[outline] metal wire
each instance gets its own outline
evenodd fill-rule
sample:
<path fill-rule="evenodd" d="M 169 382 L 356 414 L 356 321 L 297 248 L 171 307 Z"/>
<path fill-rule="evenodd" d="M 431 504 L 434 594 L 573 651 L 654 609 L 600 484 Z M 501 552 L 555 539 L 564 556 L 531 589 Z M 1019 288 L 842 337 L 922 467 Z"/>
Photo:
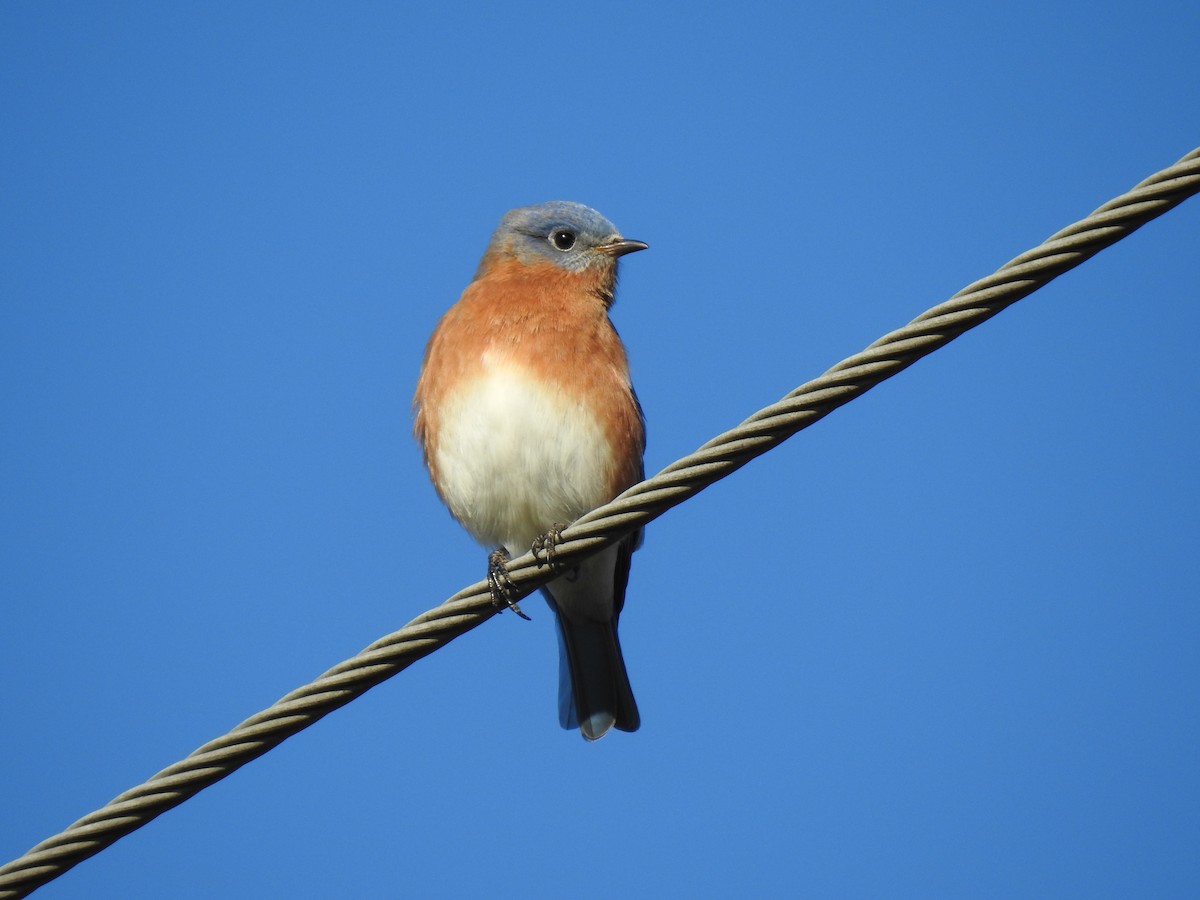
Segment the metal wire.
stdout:
<path fill-rule="evenodd" d="M 528 553 L 510 563 L 510 576 L 519 597 L 528 593 L 563 569 L 650 521 L 877 385 L 1200 191 L 1200 147 L 1180 160 L 978 281 L 805 384 L 602 507 L 584 516 L 565 530 L 555 552 L 554 571 Z M 495 614 L 485 581 L 467 588 L 261 712 L 41 843 L 0 869 L 0 899 L 22 897 L 254 759 Z"/>

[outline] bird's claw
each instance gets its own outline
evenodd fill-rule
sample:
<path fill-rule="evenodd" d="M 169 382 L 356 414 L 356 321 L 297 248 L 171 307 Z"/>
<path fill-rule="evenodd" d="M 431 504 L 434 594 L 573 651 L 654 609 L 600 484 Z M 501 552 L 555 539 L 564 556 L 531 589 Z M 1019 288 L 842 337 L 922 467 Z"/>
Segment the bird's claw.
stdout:
<path fill-rule="evenodd" d="M 568 526 L 564 523 L 554 523 L 548 531 L 538 537 L 533 541 L 531 549 L 540 566 L 545 565 L 553 566 L 555 562 L 555 555 L 557 546 L 561 541 L 562 532 Z"/>
<path fill-rule="evenodd" d="M 512 597 L 515 587 L 508 576 L 507 565 L 509 558 L 503 550 L 496 550 L 489 555 L 487 581 L 490 591 L 492 604 L 499 612 L 506 608 L 510 609 L 524 620 L 531 621 L 530 617 L 523 612 Z"/>

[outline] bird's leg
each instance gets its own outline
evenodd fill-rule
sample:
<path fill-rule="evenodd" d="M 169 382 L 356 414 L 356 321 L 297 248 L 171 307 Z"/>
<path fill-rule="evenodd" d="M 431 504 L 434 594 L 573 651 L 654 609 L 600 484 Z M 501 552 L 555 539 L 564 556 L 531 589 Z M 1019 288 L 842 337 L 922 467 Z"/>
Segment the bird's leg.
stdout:
<path fill-rule="evenodd" d="M 498 549 L 489 554 L 487 580 L 493 605 L 499 612 L 508 607 L 520 617 L 528 621 L 530 617 L 523 612 L 512 598 L 515 587 L 508 576 L 507 567 L 509 557 L 503 550 Z"/>
<path fill-rule="evenodd" d="M 554 523 L 548 531 L 538 537 L 533 541 L 531 549 L 540 566 L 544 564 L 552 567 L 555 563 L 555 553 L 557 545 L 561 542 L 561 533 L 568 526 L 564 523 Z"/>

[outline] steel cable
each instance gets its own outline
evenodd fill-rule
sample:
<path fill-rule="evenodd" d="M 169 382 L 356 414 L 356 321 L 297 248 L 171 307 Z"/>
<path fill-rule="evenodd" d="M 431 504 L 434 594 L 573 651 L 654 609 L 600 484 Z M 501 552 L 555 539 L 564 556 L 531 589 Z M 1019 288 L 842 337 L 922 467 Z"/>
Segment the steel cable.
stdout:
<path fill-rule="evenodd" d="M 1200 191 L 1200 148 L 1020 256 L 805 384 L 602 507 L 582 517 L 563 532 L 552 569 L 529 553 L 509 564 L 517 597 L 527 594 L 558 571 L 650 521 L 877 385 Z M 254 759 L 381 682 L 495 615 L 486 583 L 481 580 L 265 709 L 42 843 L 0 869 L 0 898 L 22 897 Z"/>

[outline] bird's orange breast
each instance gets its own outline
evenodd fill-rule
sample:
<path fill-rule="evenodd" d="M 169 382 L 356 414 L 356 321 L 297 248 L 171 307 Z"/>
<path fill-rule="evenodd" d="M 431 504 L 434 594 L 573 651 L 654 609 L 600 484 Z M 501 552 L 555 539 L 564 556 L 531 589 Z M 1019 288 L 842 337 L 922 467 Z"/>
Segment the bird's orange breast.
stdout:
<path fill-rule="evenodd" d="M 626 353 L 606 313 L 612 287 L 610 272 L 569 272 L 549 263 L 529 265 L 508 256 L 488 263 L 442 319 L 429 342 L 414 401 L 417 411 L 415 429 L 436 485 L 439 480 L 437 461 L 442 419 L 455 393 L 467 390 L 479 380 L 498 370 L 520 371 L 569 404 L 577 404 L 593 418 L 609 449 L 602 481 L 608 485 L 608 496 L 596 500 L 603 503 L 640 479 L 644 436 L 643 425 L 630 383 Z"/>

